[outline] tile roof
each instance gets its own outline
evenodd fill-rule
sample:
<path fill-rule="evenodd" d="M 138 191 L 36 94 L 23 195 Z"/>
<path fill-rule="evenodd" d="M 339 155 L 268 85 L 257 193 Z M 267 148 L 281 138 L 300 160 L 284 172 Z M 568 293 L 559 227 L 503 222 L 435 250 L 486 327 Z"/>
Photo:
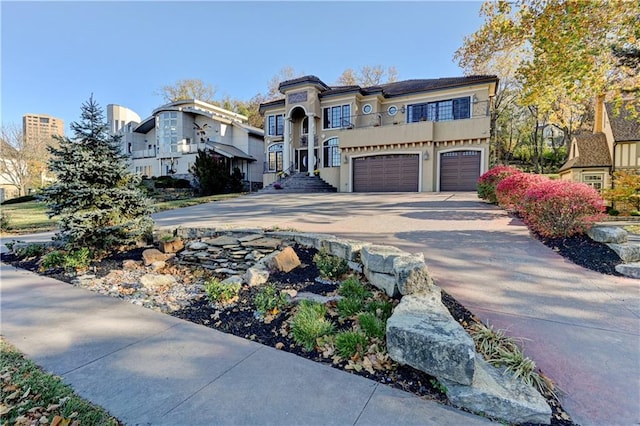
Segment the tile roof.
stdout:
<path fill-rule="evenodd" d="M 640 106 L 634 105 L 639 115 L 634 118 L 628 109 L 629 103 L 623 103 L 616 114 L 615 107 L 612 103 L 605 104 L 607 113 L 613 134 L 615 142 L 636 141 L 640 141 Z"/>
<path fill-rule="evenodd" d="M 574 142 L 577 146 L 577 156 L 567 161 L 558 171 L 564 171 L 573 168 L 602 167 L 611 167 L 612 163 L 605 134 L 600 132 L 598 133 L 583 133 L 574 136 Z"/>

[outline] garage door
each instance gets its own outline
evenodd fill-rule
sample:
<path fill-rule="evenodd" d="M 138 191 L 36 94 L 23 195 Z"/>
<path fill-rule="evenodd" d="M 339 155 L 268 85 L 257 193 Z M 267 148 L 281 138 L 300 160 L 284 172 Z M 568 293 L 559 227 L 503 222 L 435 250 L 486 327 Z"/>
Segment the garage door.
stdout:
<path fill-rule="evenodd" d="M 480 175 L 480 151 L 455 151 L 441 154 L 440 171 L 440 191 L 475 191 L 477 182 Z"/>
<path fill-rule="evenodd" d="M 419 166 L 419 158 L 418 154 L 404 154 L 402 155 L 384 155 L 355 158 L 353 162 L 353 192 L 418 192 Z"/>

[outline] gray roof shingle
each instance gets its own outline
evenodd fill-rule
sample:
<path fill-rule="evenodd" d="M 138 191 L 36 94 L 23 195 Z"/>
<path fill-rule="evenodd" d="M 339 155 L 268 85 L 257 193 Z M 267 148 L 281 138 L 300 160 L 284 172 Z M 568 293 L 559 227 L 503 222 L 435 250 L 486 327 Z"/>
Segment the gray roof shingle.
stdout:
<path fill-rule="evenodd" d="M 598 133 L 583 133 L 574 136 L 574 141 L 577 145 L 578 156 L 568 160 L 559 170 L 561 172 L 573 168 L 606 167 L 612 167 L 612 162 L 605 134 L 600 132 Z"/>
<path fill-rule="evenodd" d="M 619 142 L 640 141 L 640 116 L 633 117 L 631 113 L 628 109 L 628 103 L 622 103 L 622 104 L 617 112 L 615 107 L 612 103 L 608 103 L 605 105 L 615 142 Z M 636 106 L 636 110 L 640 115 L 640 107 Z"/>

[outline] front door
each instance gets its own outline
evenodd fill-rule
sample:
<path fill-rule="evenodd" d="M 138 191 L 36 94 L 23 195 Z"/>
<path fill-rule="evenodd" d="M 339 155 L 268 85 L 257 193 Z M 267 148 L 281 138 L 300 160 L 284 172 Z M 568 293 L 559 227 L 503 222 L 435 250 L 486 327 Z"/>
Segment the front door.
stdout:
<path fill-rule="evenodd" d="M 298 154 L 296 160 L 296 169 L 300 172 L 309 172 L 308 159 L 308 150 L 306 149 L 297 150 Z M 314 171 L 319 163 L 318 154 L 318 149 L 315 149 L 314 167 Z"/>

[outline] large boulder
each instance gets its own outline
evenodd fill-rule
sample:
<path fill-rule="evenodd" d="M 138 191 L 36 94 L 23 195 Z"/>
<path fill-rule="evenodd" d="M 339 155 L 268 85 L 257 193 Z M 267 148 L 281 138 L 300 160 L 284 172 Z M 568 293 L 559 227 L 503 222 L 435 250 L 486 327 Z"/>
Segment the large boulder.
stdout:
<path fill-rule="evenodd" d="M 627 241 L 628 232 L 623 229 L 619 227 L 609 226 L 594 226 L 587 231 L 588 236 L 595 241 L 603 243 L 623 243 Z"/>
<path fill-rule="evenodd" d="M 177 280 L 171 275 L 159 274 L 155 274 L 145 274 L 139 278 L 140 282 L 143 286 L 147 288 L 152 289 L 165 286 L 172 287 L 177 284 Z"/>
<path fill-rule="evenodd" d="M 360 241 L 334 238 L 329 238 L 322 241 L 321 244 L 331 255 L 339 257 L 348 261 L 357 261 L 359 260 L 361 249 L 365 246 L 372 244 Z"/>
<path fill-rule="evenodd" d="M 404 296 L 387 323 L 387 346 L 390 357 L 401 364 L 406 364 L 433 376 L 469 386 L 473 381 L 475 366 L 475 349 L 473 340 L 460 325 L 455 321 L 441 301 L 439 287 L 433 286 L 431 292 Z"/>
<path fill-rule="evenodd" d="M 615 266 L 615 270 L 619 273 L 625 276 L 633 278 L 640 278 L 640 262 L 633 262 L 631 263 L 620 264 Z"/>
<path fill-rule="evenodd" d="M 545 400 L 536 389 L 525 384 L 520 380 L 516 379 L 509 373 L 504 372 L 490 365 L 484 360 L 477 358 L 474 377 L 471 386 L 467 386 L 447 380 L 442 381 L 447 389 L 447 396 L 453 405 L 501 419 L 513 424 L 531 423 L 538 424 L 550 424 L 551 416 L 551 409 Z"/>
<path fill-rule="evenodd" d="M 266 263 L 269 268 L 283 272 L 287 273 L 301 265 L 299 258 L 295 252 L 292 247 L 285 247 L 284 249 L 268 259 Z"/>
<path fill-rule="evenodd" d="M 608 243 L 607 245 L 614 251 L 615 251 L 622 260 L 627 263 L 640 261 L 640 244 L 632 243 L 620 243 L 622 244 L 614 243 Z"/>
<path fill-rule="evenodd" d="M 362 247 L 361 259 L 365 268 L 372 272 L 391 274 L 394 274 L 394 261 L 397 257 L 409 254 L 395 247 L 379 245 L 369 245 Z"/>
<path fill-rule="evenodd" d="M 169 253 L 163 253 L 159 250 L 154 248 L 155 249 L 147 249 L 142 252 L 142 256 L 143 260 L 145 266 L 148 266 L 157 261 L 165 261 L 175 256 L 175 254 Z"/>
<path fill-rule="evenodd" d="M 434 282 L 429 274 L 427 267 L 424 261 L 424 257 L 421 253 L 396 257 L 393 261 L 393 271 L 398 291 L 401 295 L 407 295 L 429 291 Z"/>
<path fill-rule="evenodd" d="M 246 271 L 244 277 L 244 281 L 250 286 L 258 286 L 264 284 L 268 281 L 269 277 L 269 272 L 264 265 L 260 263 L 253 266 Z"/>
<path fill-rule="evenodd" d="M 396 279 L 393 275 L 373 272 L 365 268 L 364 270 L 364 274 L 370 284 L 379 289 L 384 291 L 390 297 L 395 297 L 399 295 L 398 288 L 396 284 Z"/>

